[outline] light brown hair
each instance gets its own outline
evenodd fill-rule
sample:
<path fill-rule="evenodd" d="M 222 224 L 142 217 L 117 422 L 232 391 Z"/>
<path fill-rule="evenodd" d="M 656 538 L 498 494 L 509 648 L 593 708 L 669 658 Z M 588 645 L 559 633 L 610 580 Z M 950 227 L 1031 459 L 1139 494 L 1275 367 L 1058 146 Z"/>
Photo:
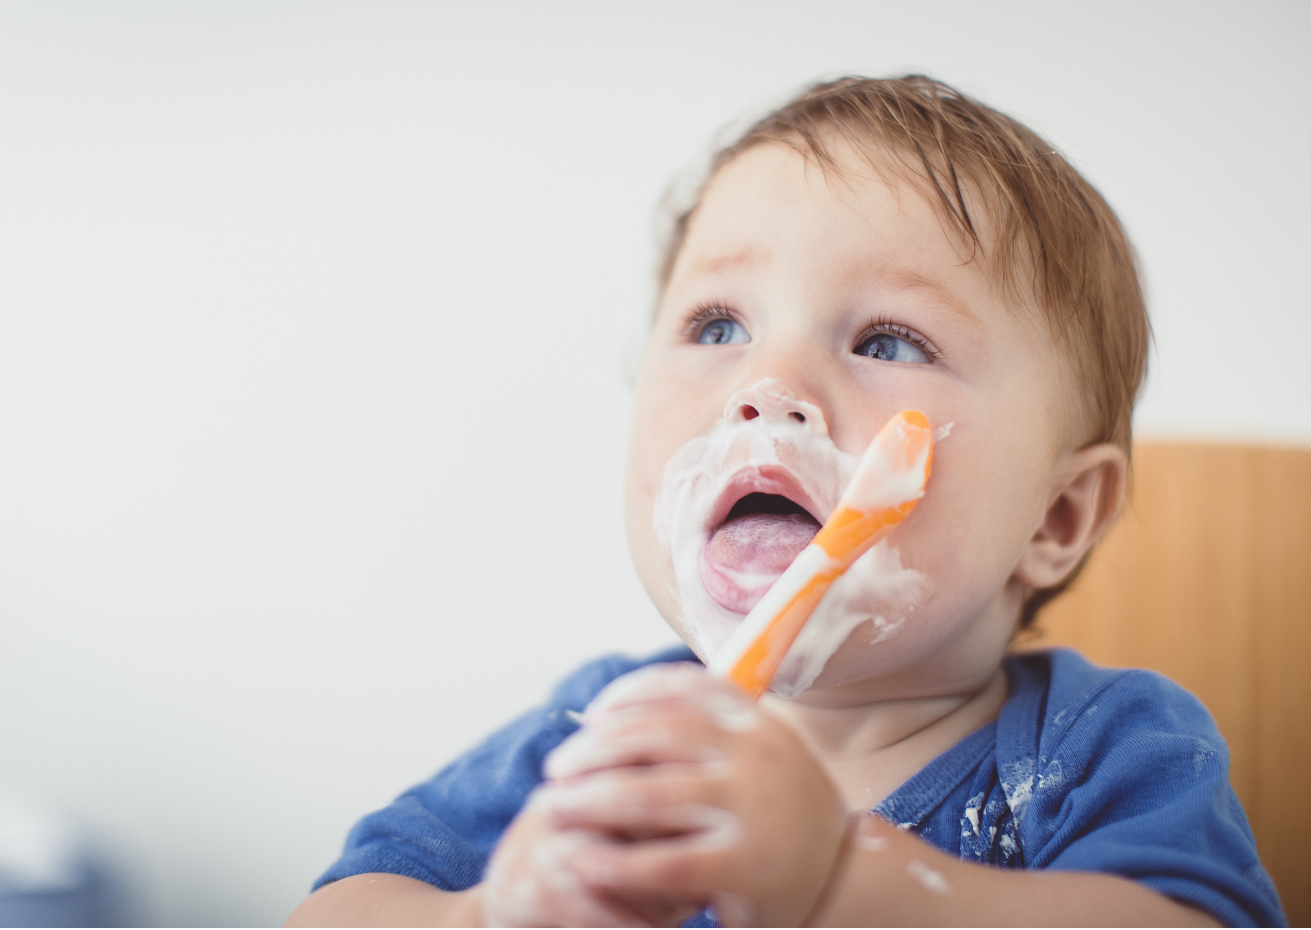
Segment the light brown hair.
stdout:
<path fill-rule="evenodd" d="M 865 154 L 876 170 L 894 169 L 923 188 L 942 217 L 986 267 L 1017 307 L 1036 307 L 1046 321 L 1064 359 L 1072 384 L 1077 446 L 1111 442 L 1130 454 L 1132 410 L 1146 374 L 1150 329 L 1134 252 L 1115 214 L 1101 196 L 1054 148 L 1022 124 L 926 76 L 913 75 L 888 79 L 849 77 L 812 86 L 786 105 L 757 121 L 736 141 L 718 151 L 711 162 L 710 178 L 745 150 L 766 143 L 784 144 L 814 160 L 828 173 L 840 173 L 833 142 L 844 143 Z M 661 259 L 659 285 L 664 291 L 696 210 L 695 204 L 676 216 Z M 1041 606 L 1063 591 L 1079 572 L 1077 568 L 1060 586 L 1031 593 L 1021 615 L 1021 629 L 1031 623 Z M 985 217 L 973 216 L 967 202 L 977 197 Z M 991 254 L 986 254 L 981 220 L 988 224 Z"/>

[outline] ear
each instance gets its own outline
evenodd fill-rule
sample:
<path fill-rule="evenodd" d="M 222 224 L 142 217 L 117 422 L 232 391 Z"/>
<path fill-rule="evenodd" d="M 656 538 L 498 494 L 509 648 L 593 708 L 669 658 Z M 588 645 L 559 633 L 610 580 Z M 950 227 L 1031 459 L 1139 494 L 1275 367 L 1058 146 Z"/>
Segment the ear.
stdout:
<path fill-rule="evenodd" d="M 1055 468 L 1047 508 L 1040 523 L 1021 556 L 1014 574 L 1015 579 L 1029 589 L 1051 588 L 1063 581 L 1118 517 L 1125 497 L 1129 463 L 1123 451 L 1115 445 L 1099 444 L 1063 455 Z"/>

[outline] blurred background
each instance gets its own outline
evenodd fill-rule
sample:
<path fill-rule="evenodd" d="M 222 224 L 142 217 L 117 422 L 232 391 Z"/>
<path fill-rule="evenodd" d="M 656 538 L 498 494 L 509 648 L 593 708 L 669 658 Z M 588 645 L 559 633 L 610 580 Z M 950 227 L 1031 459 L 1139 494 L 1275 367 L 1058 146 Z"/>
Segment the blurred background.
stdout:
<path fill-rule="evenodd" d="M 102 2 L 0 3 L 0 893 L 40 895 L 78 888 L 95 899 L 80 919 L 168 925 L 280 924 L 336 854 L 350 825 L 529 705 L 583 659 L 613 650 L 642 653 L 673 641 L 630 568 L 622 535 L 621 478 L 629 397 L 624 370 L 652 300 L 655 207 L 671 178 L 696 168 L 721 133 L 823 76 L 928 72 L 1027 122 L 1065 152 L 1117 209 L 1142 255 L 1159 346 L 1137 421 L 1140 435 L 1311 445 L 1311 300 L 1308 296 L 1311 6 L 1301 2 L 953 2 L 371 3 Z"/>

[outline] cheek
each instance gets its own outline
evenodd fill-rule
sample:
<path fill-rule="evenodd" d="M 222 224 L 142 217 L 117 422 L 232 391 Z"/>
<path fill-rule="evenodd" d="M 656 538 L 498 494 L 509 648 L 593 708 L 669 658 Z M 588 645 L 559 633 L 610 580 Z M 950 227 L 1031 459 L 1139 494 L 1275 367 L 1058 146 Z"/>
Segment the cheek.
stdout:
<path fill-rule="evenodd" d="M 630 428 L 625 475 L 625 526 L 630 554 L 644 587 L 661 614 L 672 624 L 679 615 L 673 568 L 668 554 L 658 542 L 654 522 L 654 511 L 666 465 L 679 447 L 706 429 L 708 423 L 697 429 L 698 419 L 689 404 L 681 402 L 668 382 L 651 376 L 649 371 L 639 380 Z"/>
<path fill-rule="evenodd" d="M 625 519 L 630 526 L 649 526 L 651 519 L 651 508 L 658 483 L 658 468 L 652 465 L 653 456 L 647 439 L 638 432 L 635 425 L 628 446 L 625 470 Z"/>
<path fill-rule="evenodd" d="M 673 403 L 660 395 L 658 380 L 645 368 L 638 383 L 630 422 L 625 475 L 625 503 L 628 522 L 650 523 L 652 504 L 659 485 L 660 473 L 672 450 L 668 439 L 664 413 Z"/>
<path fill-rule="evenodd" d="M 907 565 L 925 573 L 932 585 L 934 599 L 940 606 L 967 613 L 998 593 L 1011 575 L 1038 522 L 1046 488 L 1041 472 L 1033 463 L 995 447 L 959 445 L 951 448 L 955 435 L 946 439 L 926 495 L 895 540 Z"/>
<path fill-rule="evenodd" d="M 661 556 L 655 537 L 653 522 L 653 508 L 664 460 L 649 431 L 640 430 L 635 419 L 629 445 L 625 478 L 625 524 L 630 553 L 644 583 L 653 594 L 657 575 L 668 572 L 667 560 Z"/>

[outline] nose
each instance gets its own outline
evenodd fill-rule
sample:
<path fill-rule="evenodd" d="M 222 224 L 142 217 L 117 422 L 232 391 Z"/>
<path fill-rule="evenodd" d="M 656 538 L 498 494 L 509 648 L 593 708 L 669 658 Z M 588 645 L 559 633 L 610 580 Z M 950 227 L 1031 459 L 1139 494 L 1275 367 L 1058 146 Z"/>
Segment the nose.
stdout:
<path fill-rule="evenodd" d="M 742 420 L 753 420 L 760 415 L 760 408 L 750 404 L 743 404 L 737 409 L 738 417 Z M 806 422 L 806 414 L 799 411 L 788 411 L 788 416 L 799 422 Z"/>
<path fill-rule="evenodd" d="M 742 420 L 749 420 L 754 419 L 761 415 L 759 409 L 755 406 L 743 403 L 738 412 Z M 804 413 L 798 410 L 789 410 L 786 415 L 800 423 L 805 423 L 807 419 Z"/>
<path fill-rule="evenodd" d="M 818 435 L 827 436 L 827 427 L 823 413 L 818 406 L 797 396 L 785 383 L 778 379 L 766 378 L 747 388 L 736 391 L 729 399 L 725 411 L 725 417 L 731 422 L 742 422 L 761 419 L 762 424 L 799 426 Z"/>

